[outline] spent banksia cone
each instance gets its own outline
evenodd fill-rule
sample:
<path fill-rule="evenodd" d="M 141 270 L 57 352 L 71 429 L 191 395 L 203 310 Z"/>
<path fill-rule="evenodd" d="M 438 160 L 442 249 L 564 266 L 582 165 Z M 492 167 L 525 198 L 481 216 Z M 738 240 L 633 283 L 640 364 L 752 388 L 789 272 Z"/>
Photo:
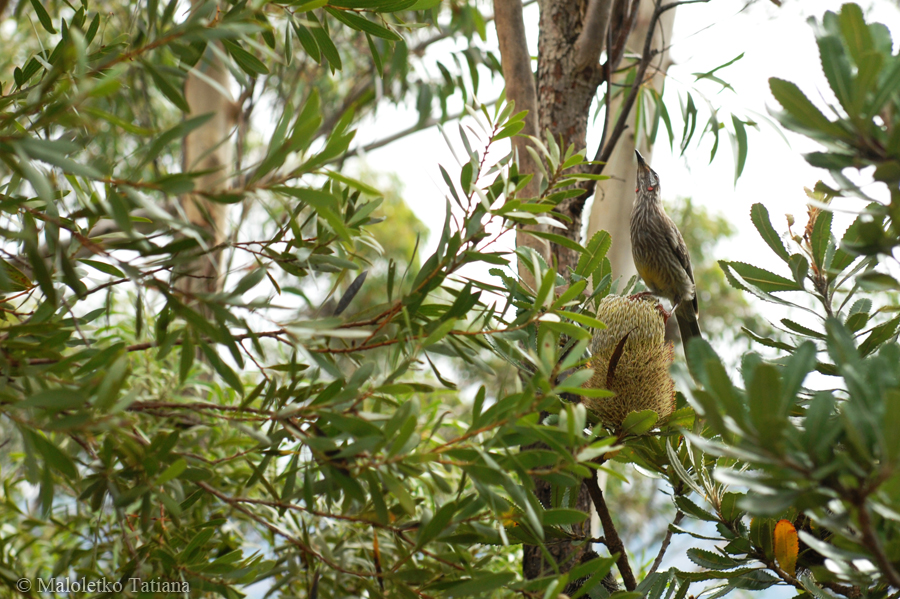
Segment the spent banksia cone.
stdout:
<path fill-rule="evenodd" d="M 592 355 L 590 367 L 594 369 L 594 375 L 583 386 L 589 388 L 603 388 L 616 392 L 615 396 L 604 398 L 583 398 L 584 405 L 599 416 L 606 425 L 618 429 L 629 412 L 651 410 L 657 413 L 661 421 L 673 412 L 675 404 L 674 382 L 668 372 L 674 356 L 673 343 L 665 341 L 665 323 L 655 300 L 617 296 L 608 296 L 600 302 L 597 318 L 606 324 L 606 328 L 595 333 L 592 342 Z"/>

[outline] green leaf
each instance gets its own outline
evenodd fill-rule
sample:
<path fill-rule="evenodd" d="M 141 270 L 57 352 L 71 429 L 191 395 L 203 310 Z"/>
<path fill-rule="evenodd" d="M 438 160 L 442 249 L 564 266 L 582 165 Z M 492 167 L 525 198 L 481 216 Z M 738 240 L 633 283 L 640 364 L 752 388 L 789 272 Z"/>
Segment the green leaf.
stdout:
<path fill-rule="evenodd" d="M 752 221 L 760 235 L 770 248 L 781 258 L 786 262 L 789 260 L 789 255 L 780 237 L 771 224 L 767 208 L 762 203 L 756 203 L 751 208 L 750 216 Z"/>
<path fill-rule="evenodd" d="M 28 278 L 28 277 L 17 268 L 5 260 L 0 259 L 0 292 L 8 292 L 15 293 L 35 286 Z"/>
<path fill-rule="evenodd" d="M 345 241 L 350 241 L 351 235 L 343 220 L 335 209 L 340 210 L 339 199 L 326 191 L 304 188 L 278 187 L 273 190 L 298 198 L 313 207 L 319 215 L 335 233 Z"/>
<path fill-rule="evenodd" d="M 762 443 L 769 444 L 778 441 L 781 433 L 787 424 L 787 408 L 791 405 L 783 398 L 781 379 L 777 369 L 772 365 L 763 363 L 758 365 L 753 372 L 747 388 L 748 403 L 750 418 L 754 425 Z"/>
<path fill-rule="evenodd" d="M 876 92 L 867 112 L 866 119 L 870 120 L 873 116 L 881 111 L 885 104 L 900 88 L 900 60 L 896 56 L 886 69 L 888 71 L 882 79 L 883 83 Z"/>
<path fill-rule="evenodd" d="M 74 463 L 70 457 L 62 451 L 49 439 L 38 432 L 27 429 L 22 429 L 22 433 L 27 437 L 31 444 L 42 456 L 48 465 L 55 469 L 71 481 L 77 481 L 79 477 Z"/>
<path fill-rule="evenodd" d="M 754 546 L 760 548 L 766 557 L 770 559 L 774 559 L 774 536 L 775 520 L 770 518 L 762 518 L 758 517 L 751 520 L 749 535 L 749 539 Z"/>
<path fill-rule="evenodd" d="M 723 518 L 729 522 L 733 522 L 738 519 L 743 515 L 744 511 L 737 506 L 738 502 L 744 495 L 742 494 L 731 492 L 723 494 L 720 506 L 720 511 Z"/>
<path fill-rule="evenodd" d="M 874 271 L 870 271 L 857 276 L 856 281 L 861 287 L 870 291 L 896 291 L 900 290 L 900 283 L 893 277 L 887 274 L 881 273 Z"/>
<path fill-rule="evenodd" d="M 582 254 L 586 252 L 585 248 L 573 240 L 561 235 L 543 231 L 528 229 L 524 231 L 535 237 L 543 238 L 556 244 L 579 253 Z"/>
<path fill-rule="evenodd" d="M 315 38 L 306 27 L 291 20 L 292 25 L 299 41 L 302 47 L 313 60 L 318 63 L 321 59 L 321 54 Z"/>
<path fill-rule="evenodd" d="M 851 68 L 844 52 L 843 44 L 836 36 L 830 35 L 828 36 L 821 36 L 817 39 L 822 67 L 829 85 L 842 106 L 849 111 L 852 104 L 852 93 Z"/>
<path fill-rule="evenodd" d="M 425 347 L 431 346 L 439 341 L 452 331 L 455 326 L 456 321 L 452 319 L 440 323 L 422 342 L 422 346 Z"/>
<path fill-rule="evenodd" d="M 183 138 L 192 131 L 202 126 L 216 115 L 211 112 L 185 120 L 162 133 L 150 145 L 138 165 L 138 169 L 149 163 L 157 157 L 167 145 Z"/>
<path fill-rule="evenodd" d="M 821 333 L 804 326 L 789 319 L 782 319 L 781 322 L 785 327 L 794 332 L 804 336 L 819 339 L 824 339 L 825 335 Z"/>
<path fill-rule="evenodd" d="M 726 262 L 727 265 L 746 281 L 751 284 L 766 292 L 795 291 L 801 291 L 803 288 L 794 281 L 752 265 L 740 262 Z"/>
<path fill-rule="evenodd" d="M 293 61 L 293 46 L 290 26 L 286 26 L 285 29 L 283 45 L 284 49 L 284 64 L 287 66 L 291 66 Z"/>
<path fill-rule="evenodd" d="M 674 500 L 679 509 L 686 514 L 694 518 L 710 522 L 717 522 L 718 518 L 709 512 L 701 508 L 684 496 L 676 496 Z"/>
<path fill-rule="evenodd" d="M 866 101 L 875 90 L 881 70 L 883 58 L 881 54 L 877 52 L 871 51 L 863 55 L 858 62 L 858 70 L 854 82 L 853 88 L 854 104 L 852 114 L 863 114 L 867 112 Z"/>
<path fill-rule="evenodd" d="M 161 486 L 181 475 L 187 469 L 187 463 L 184 459 L 180 458 L 173 463 L 155 480 L 154 485 Z"/>
<path fill-rule="evenodd" d="M 838 19 L 843 39 L 854 61 L 858 64 L 864 55 L 874 49 L 872 37 L 863 15 L 862 10 L 857 4 L 848 2 L 843 5 Z"/>
<path fill-rule="evenodd" d="M 605 231 L 597 231 L 587 244 L 587 248 L 582 251 L 578 259 L 575 271 L 575 274 L 584 277 L 590 276 L 602 262 L 608 251 L 611 246 L 611 236 Z"/>
<path fill-rule="evenodd" d="M 654 410 L 643 410 L 629 413 L 621 424 L 621 430 L 623 434 L 638 436 L 650 431 L 656 424 L 659 416 Z"/>
<path fill-rule="evenodd" d="M 171 82 L 162 74 L 147 60 L 142 60 L 141 63 L 153 80 L 159 91 L 177 107 L 185 113 L 191 113 L 191 108 L 179 88 L 182 88 L 182 83 L 179 79 L 177 86 Z"/>
<path fill-rule="evenodd" d="M 825 116 L 803 93 L 795 84 L 776 78 L 770 78 L 769 81 L 772 94 L 794 121 L 800 125 L 802 130 L 815 134 L 824 134 L 843 139 L 848 135 L 841 126 L 828 120 Z M 790 123 L 784 123 L 790 128 Z"/>
<path fill-rule="evenodd" d="M 189 543 L 185 547 L 179 555 L 179 559 L 183 561 L 188 561 L 196 550 L 205 545 L 212 537 L 216 533 L 216 529 L 212 528 L 204 528 L 194 535 Z"/>
<path fill-rule="evenodd" d="M 508 585 L 516 579 L 516 574 L 508 572 L 502 573 L 487 574 L 469 579 L 463 579 L 455 583 L 444 591 L 446 597 L 464 597 L 482 595 L 494 590 Z"/>
<path fill-rule="evenodd" d="M 57 32 L 53 26 L 51 18 L 40 0 L 31 0 L 31 3 L 41 24 L 45 30 L 52 34 L 56 34 Z"/>
<path fill-rule="evenodd" d="M 802 288 L 809 272 L 809 264 L 805 256 L 799 253 L 795 253 L 790 256 L 789 263 L 795 282 Z"/>
<path fill-rule="evenodd" d="M 810 239 L 810 242 L 814 263 L 820 271 L 824 271 L 826 267 L 824 263 L 826 253 L 828 246 L 831 241 L 831 226 L 833 218 L 833 213 L 829 211 L 818 211 Z"/>
<path fill-rule="evenodd" d="M 210 363 L 218 374 L 222 377 L 225 382 L 241 395 L 243 396 L 244 392 L 243 384 L 238 376 L 233 369 L 224 362 L 213 347 L 206 343 L 200 341 L 200 347 Z"/>
<path fill-rule="evenodd" d="M 105 274 L 106 274 L 121 278 L 125 278 L 125 275 L 117 268 L 108 264 L 94 260 L 84 259 L 83 258 L 78 261 L 83 263 Z"/>
<path fill-rule="evenodd" d="M 306 12 L 307 19 L 316 25 L 311 28 L 311 32 L 319 48 L 333 70 L 341 70 L 342 64 L 339 52 L 326 31 L 319 25 L 319 21 L 312 12 Z"/>
<path fill-rule="evenodd" d="M 735 132 L 736 149 L 735 176 L 735 184 L 740 177 L 743 171 L 746 162 L 748 145 L 747 135 L 744 122 L 736 116 L 732 114 L 732 119 Z"/>
<path fill-rule="evenodd" d="M 429 522 L 421 528 L 416 541 L 416 547 L 422 547 L 434 539 L 446 529 L 458 508 L 457 503 L 452 501 L 446 503 L 438 509 Z"/>
<path fill-rule="evenodd" d="M 520 121 L 518 122 L 510 123 L 502 128 L 497 134 L 492 137 L 493 141 L 496 141 L 511 137 L 519 133 L 525 126 L 525 122 Z"/>
<path fill-rule="evenodd" d="M 728 570 L 736 567 L 740 564 L 731 557 L 714 552 L 696 548 L 691 548 L 687 550 L 687 557 L 694 563 L 702 567 L 714 570 Z"/>
<path fill-rule="evenodd" d="M 343 11 L 330 7 L 324 9 L 335 18 L 352 28 L 385 39 L 392 41 L 401 41 L 402 37 L 390 30 L 350 11 Z"/>
<path fill-rule="evenodd" d="M 546 525 L 571 525 L 578 524 L 584 521 L 588 518 L 588 514 L 579 510 L 564 508 L 556 508 L 552 509 L 548 509 L 543 512 L 543 523 Z"/>
<path fill-rule="evenodd" d="M 223 38 L 222 44 L 238 65 L 243 71 L 252 77 L 269 74 L 269 69 L 255 56 L 240 46 L 237 42 Z"/>
<path fill-rule="evenodd" d="M 88 178 L 100 178 L 104 175 L 98 170 L 88 165 L 82 164 L 66 157 L 73 149 L 70 144 L 62 142 L 29 137 L 17 140 L 16 145 L 20 146 L 29 156 L 58 167 L 68 173 Z"/>
<path fill-rule="evenodd" d="M 41 408 L 57 411 L 65 409 L 72 409 L 81 407 L 85 405 L 86 401 L 85 397 L 79 392 L 75 390 L 65 389 L 50 389 L 35 393 L 24 400 L 15 404 L 15 408 Z"/>
<path fill-rule="evenodd" d="M 601 330 L 606 328 L 606 325 L 601 321 L 595 318 L 582 313 L 579 313 L 567 311 L 560 311 L 555 313 L 559 315 L 559 316 L 570 319 L 580 324 L 596 329 Z"/>
<path fill-rule="evenodd" d="M 888 340 L 895 336 L 897 329 L 900 324 L 900 316 L 873 328 L 870 334 L 859 346 L 859 353 L 865 357 L 872 353 Z"/>

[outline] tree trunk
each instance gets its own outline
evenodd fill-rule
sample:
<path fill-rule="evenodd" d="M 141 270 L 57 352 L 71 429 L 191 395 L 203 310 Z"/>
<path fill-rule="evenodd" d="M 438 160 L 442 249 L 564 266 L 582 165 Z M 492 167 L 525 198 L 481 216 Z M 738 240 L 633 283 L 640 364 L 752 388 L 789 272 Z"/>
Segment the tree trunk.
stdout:
<path fill-rule="evenodd" d="M 565 147 L 574 144 L 576 151 L 585 148 L 589 110 L 602 78 L 602 72 L 597 63 L 598 54 L 587 66 L 580 66 L 576 43 L 581 36 L 588 0 L 540 0 L 538 83 L 538 99 L 540 110 L 539 124 L 542 137 L 548 132 Z M 580 241 L 585 196 L 564 200 L 558 207 L 558 212 L 571 220 L 567 230 L 558 232 L 576 241 Z M 575 268 L 578 256 L 572 250 L 553 244 L 552 250 L 558 271 L 564 275 Z M 597 36 L 603 37 L 603 33 L 598 31 Z"/>
<path fill-rule="evenodd" d="M 577 150 L 585 149 L 589 110 L 605 74 L 598 61 L 606 41 L 611 40 L 606 63 L 610 72 L 615 71 L 625 47 L 642 55 L 656 2 L 645 0 L 639 13 L 640 0 L 540 0 L 539 54 L 537 84 L 538 124 L 541 138 L 548 132 L 564 147 L 574 145 Z M 590 235 L 602 225 L 614 238 L 613 273 L 633 272 L 628 229 L 632 199 L 629 186 L 634 179 L 634 141 L 632 133 L 610 143 L 618 146 L 605 172 L 613 177 L 601 190 L 598 210 L 605 209 L 616 216 L 615 220 L 598 218 L 589 228 Z M 531 102 L 528 90 L 532 76 L 527 55 L 520 0 L 495 0 L 494 5 L 508 98 L 516 100 L 518 110 L 527 107 L 520 102 Z M 591 544 L 555 543 L 547 547 L 563 573 L 591 556 Z M 568 229 L 559 233 L 581 242 L 582 218 L 588 194 L 563 201 L 557 211 L 569 220 Z M 538 547 L 525 545 L 522 571 L 528 580 L 553 572 Z M 577 264 L 577 253 L 554 243 L 550 246 L 559 273 L 568 274 Z M 536 496 L 546 508 L 554 507 L 553 498 L 562 490 L 534 477 Z M 669 39 L 674 10 L 662 18 L 661 33 L 657 32 L 654 47 L 663 48 L 662 38 Z M 578 487 L 574 508 L 590 512 L 591 502 L 586 485 Z M 585 537 L 591 534 L 590 525 L 585 523 L 573 529 L 575 535 Z M 607 120 L 617 119 L 617 106 L 613 105 Z M 654 85 L 660 88 L 662 74 L 654 76 Z M 521 166 L 527 155 L 524 151 L 518 151 Z M 516 241 L 524 245 L 527 240 L 520 234 Z M 523 165 L 523 172 L 533 172 Z"/>
<path fill-rule="evenodd" d="M 528 50 L 522 11 L 522 0 L 494 0 L 494 11 L 502 62 L 503 75 L 506 82 L 506 99 L 515 103 L 515 112 L 527 111 L 522 132 L 511 140 L 521 174 L 535 175 L 522 191 L 523 196 L 527 198 L 537 198 L 540 192 L 540 183 L 539 172 L 530 153 L 525 149 L 530 142 L 525 136 L 538 136 L 538 110 L 534 80 L 531 68 L 531 60 Z M 535 250 L 546 262 L 550 263 L 550 247 L 546 240 L 528 234 L 526 230 L 543 229 L 540 225 L 519 227 L 516 237 L 516 247 L 529 247 Z M 524 283 L 535 289 L 535 278 L 520 258 L 518 270 L 520 276 Z"/>
<path fill-rule="evenodd" d="M 628 128 L 618 141 L 603 172 L 612 178 L 597 183 L 588 221 L 587 239 L 600 230 L 609 231 L 613 242 L 606 256 L 610 259 L 613 275 L 626 280 L 636 273 L 632 257 L 629 225 L 634 196 L 634 186 L 637 168 L 634 153 L 637 148 L 649 163 L 652 153 L 652 147 L 643 130 L 640 140 L 635 140 L 635 114 L 633 110 L 628 117 Z M 643 1 L 641 5 L 635 28 L 629 36 L 626 48 L 629 53 L 640 53 L 648 32 L 651 17 L 654 10 L 654 2 Z M 676 8 L 662 14 L 654 36 L 653 48 L 664 48 L 671 38 Z M 661 93 L 666 71 L 671 62 L 667 51 L 654 59 L 654 64 L 661 64 L 661 68 L 655 72 L 652 78 L 652 86 Z M 622 93 L 613 100 L 610 107 L 610 120 L 615 118 L 627 93 Z M 625 73 L 613 77 L 614 84 L 624 83 Z"/>
<path fill-rule="evenodd" d="M 230 175 L 234 158 L 233 142 L 230 138 L 236 119 L 236 111 L 232 99 L 222 93 L 230 88 L 229 71 L 218 56 L 208 48 L 194 68 L 206 77 L 202 78 L 190 72 L 185 83 L 185 98 L 190 108 L 187 118 L 213 113 L 214 117 L 185 136 L 183 151 L 183 168 L 185 172 L 202 171 L 207 172 L 194 180 L 195 192 L 219 192 L 230 188 Z M 225 240 L 226 230 L 227 205 L 210 201 L 198 193 L 189 193 L 182 196 L 181 205 L 188 221 L 206 232 L 205 241 L 209 248 L 217 247 Z M 220 290 L 221 282 L 220 274 L 223 251 L 216 249 L 183 266 L 179 272 L 178 289 L 190 298 L 197 293 L 212 293 Z M 202 3 L 194 0 L 193 4 L 195 9 Z M 214 86 L 207 79 L 219 85 Z"/>

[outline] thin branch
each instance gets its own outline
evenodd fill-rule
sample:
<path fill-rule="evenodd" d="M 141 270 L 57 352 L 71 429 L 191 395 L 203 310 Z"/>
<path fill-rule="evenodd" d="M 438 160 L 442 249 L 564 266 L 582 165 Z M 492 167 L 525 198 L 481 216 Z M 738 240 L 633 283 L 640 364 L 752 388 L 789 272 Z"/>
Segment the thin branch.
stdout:
<path fill-rule="evenodd" d="M 325 118 L 316 135 L 317 138 L 331 131 L 346 111 L 364 98 L 372 86 L 372 78 L 375 72 L 374 63 L 365 72 L 358 75 L 359 82 L 345 98 L 340 108 L 331 115 Z M 444 29 L 412 46 L 409 50 L 410 54 L 422 56 L 427 48 L 433 44 L 453 36 L 456 32 L 450 29 Z M 485 24 L 495 20 L 495 14 L 484 17 Z M 389 68 L 385 68 L 383 77 L 388 80 L 391 76 Z M 538 0 L 528 0 L 521 5 L 524 6 L 534 4 Z"/>
<path fill-rule="evenodd" d="M 648 572 L 648 576 L 656 572 L 660 566 L 667 550 L 671 542 L 673 532 L 670 525 L 668 528 L 657 556 Z M 685 516 L 683 512 L 679 510 L 676 514 L 675 518 L 673 519 L 672 526 L 677 526 Z"/>
<path fill-rule="evenodd" d="M 656 7 L 651 18 L 643 49 L 634 80 L 628 95 L 622 105 L 619 117 L 608 141 L 603 146 L 599 147 L 594 159 L 597 163 L 592 169 L 592 174 L 601 174 L 617 143 L 622 134 L 627 127 L 627 120 L 635 103 L 639 91 L 644 82 L 647 69 L 652 59 L 659 52 L 652 49 L 653 40 L 657 24 L 662 14 L 681 5 L 707 2 L 710 0 L 681 0 L 663 5 L 657 0 Z M 592 180 L 587 187 L 588 192 L 586 195 L 593 193 L 596 182 Z"/>
<path fill-rule="evenodd" d="M 612 66 L 610 56 L 608 52 L 608 56 L 603 66 L 603 77 L 606 84 L 604 122 L 600 141 L 598 148 L 604 147 L 609 126 L 611 105 L 612 77 Z M 612 44 L 612 28 L 608 26 L 607 35 L 607 48 L 611 48 Z M 584 195 L 589 196 L 590 192 Z"/>
<path fill-rule="evenodd" d="M 582 29 L 574 45 L 575 55 L 575 64 L 577 69 L 583 69 L 597 63 L 602 52 L 610 19 L 613 0 L 589 0 Z"/>
<path fill-rule="evenodd" d="M 388 136 L 369 143 L 363 146 L 352 149 L 340 156 L 332 159 L 329 163 L 336 162 L 356 155 L 361 152 L 368 152 L 383 147 L 408 136 L 443 123 L 457 120 L 469 114 L 463 110 L 459 112 L 441 119 L 435 118 L 430 118 Z M 483 104 L 485 106 L 493 106 L 499 99 L 495 99 Z"/>
<path fill-rule="evenodd" d="M 806 591 L 805 588 L 799 580 L 782 569 L 777 563 L 763 555 L 755 555 L 754 557 L 766 565 L 766 567 L 774 572 L 786 583 L 800 590 Z"/>
<path fill-rule="evenodd" d="M 615 527 L 609 510 L 597 480 L 597 471 L 593 470 L 592 475 L 584 479 L 585 483 L 603 526 L 605 543 L 610 553 L 619 553 L 617 565 L 623 579 L 627 591 L 634 591 L 637 585 L 633 572 L 630 565 L 624 545 Z"/>
<path fill-rule="evenodd" d="M 198 486 L 234 509 L 244 514 L 273 533 L 282 537 L 305 553 L 319 560 L 338 572 L 360 577 L 379 577 L 378 573 L 372 572 L 348 570 L 319 553 L 300 539 L 291 534 L 248 509 L 239 501 L 223 493 L 201 481 L 196 481 Z"/>
<path fill-rule="evenodd" d="M 236 335 L 231 339 L 238 341 L 255 337 L 269 337 L 278 339 L 287 332 L 284 328 L 272 331 L 267 331 L 256 333 L 249 333 Z M 124 350 L 128 353 L 147 350 L 158 346 L 158 342 L 146 342 L 127 346 Z M 28 365 L 41 365 L 54 364 L 66 358 L 36 358 L 24 362 Z M 182 338 L 173 343 L 173 347 L 182 345 Z M 13 364 L 18 364 L 18 361 L 11 357 L 7 357 Z"/>

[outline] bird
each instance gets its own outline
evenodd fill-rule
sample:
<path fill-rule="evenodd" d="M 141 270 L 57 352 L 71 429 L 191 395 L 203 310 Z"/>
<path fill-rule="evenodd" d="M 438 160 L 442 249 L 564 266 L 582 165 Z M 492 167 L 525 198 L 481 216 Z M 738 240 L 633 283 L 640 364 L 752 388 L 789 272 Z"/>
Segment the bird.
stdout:
<path fill-rule="evenodd" d="M 666 299 L 672 303 L 671 314 L 664 313 L 665 317 L 675 314 L 685 351 L 691 339 L 702 336 L 698 321 L 699 307 L 690 257 L 682 235 L 673 221 L 665 212 L 661 201 L 659 176 L 649 166 L 639 152 L 635 149 L 638 165 L 636 194 L 630 221 L 630 230 L 633 258 L 637 272 L 653 295 Z"/>

